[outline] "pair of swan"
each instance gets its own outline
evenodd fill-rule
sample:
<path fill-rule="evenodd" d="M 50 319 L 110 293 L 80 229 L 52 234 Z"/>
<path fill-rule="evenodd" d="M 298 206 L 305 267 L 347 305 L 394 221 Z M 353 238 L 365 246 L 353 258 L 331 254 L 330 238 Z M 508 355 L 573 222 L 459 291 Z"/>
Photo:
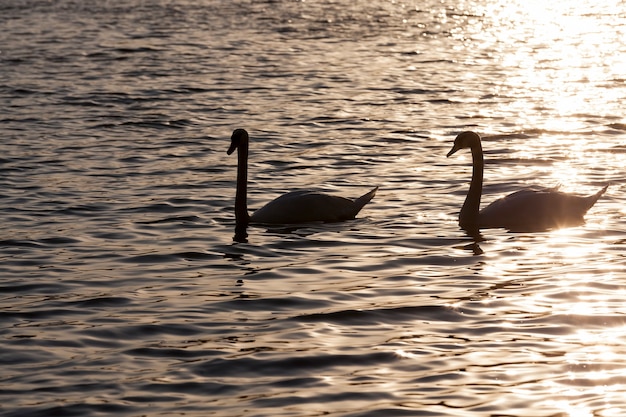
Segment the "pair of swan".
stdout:
<path fill-rule="evenodd" d="M 585 213 L 589 210 L 606 190 L 607 185 L 594 195 L 585 197 L 564 193 L 554 189 L 530 190 L 522 190 L 497 200 L 480 211 L 480 203 L 482 190 L 484 162 L 480 136 L 474 132 L 463 132 L 456 137 L 453 147 L 447 155 L 448 157 L 462 149 L 469 148 L 472 154 L 473 164 L 473 173 L 469 191 L 459 215 L 459 225 L 468 232 L 474 233 L 483 228 L 504 228 L 514 231 L 535 231 L 581 224 Z M 245 228 L 248 223 L 283 224 L 294 224 L 320 221 L 330 222 L 354 219 L 359 212 L 374 196 L 378 186 L 355 200 L 313 191 L 293 191 L 278 197 L 250 215 L 247 208 L 247 166 L 249 143 L 249 135 L 245 129 L 236 129 L 231 136 L 231 144 L 227 152 L 229 156 L 237 148 L 238 154 L 237 189 L 235 203 L 236 222 L 239 228 Z"/>

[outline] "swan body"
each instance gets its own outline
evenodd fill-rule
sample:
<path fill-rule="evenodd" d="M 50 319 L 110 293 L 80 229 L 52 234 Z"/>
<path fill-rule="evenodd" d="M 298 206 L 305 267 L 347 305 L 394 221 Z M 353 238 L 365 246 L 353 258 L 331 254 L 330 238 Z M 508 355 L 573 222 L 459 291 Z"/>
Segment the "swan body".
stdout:
<path fill-rule="evenodd" d="M 231 137 L 231 144 L 227 152 L 230 156 L 237 148 L 238 157 L 237 190 L 235 204 L 236 224 L 260 223 L 269 224 L 293 224 L 315 222 L 333 222 L 354 219 L 359 212 L 374 196 L 378 188 L 378 186 L 355 200 L 314 191 L 306 190 L 293 191 L 285 194 L 271 201 L 250 216 L 247 209 L 247 165 L 249 142 L 249 135 L 245 129 L 235 129 Z"/>
<path fill-rule="evenodd" d="M 474 232 L 484 228 L 505 228 L 512 231 L 538 231 L 578 225 L 583 223 L 585 214 L 605 192 L 608 186 L 604 187 L 595 194 L 588 196 L 581 196 L 558 191 L 558 187 L 552 188 L 546 188 L 524 189 L 497 200 L 481 210 L 480 205 L 483 179 L 484 161 L 480 136 L 474 132 L 468 131 L 460 134 L 456 137 L 453 147 L 447 155 L 448 157 L 462 149 L 469 148 L 472 154 L 473 166 L 472 178 L 467 196 L 459 214 L 459 225 L 467 231 Z"/>

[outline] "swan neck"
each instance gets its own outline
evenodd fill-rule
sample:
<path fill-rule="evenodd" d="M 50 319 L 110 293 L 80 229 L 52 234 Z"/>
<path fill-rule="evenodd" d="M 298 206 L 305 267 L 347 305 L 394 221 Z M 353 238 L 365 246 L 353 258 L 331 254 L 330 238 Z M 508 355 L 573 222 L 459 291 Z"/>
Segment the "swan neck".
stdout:
<path fill-rule="evenodd" d="M 235 203 L 235 215 L 237 227 L 245 227 L 249 222 L 249 216 L 247 206 L 247 176 L 248 154 L 248 141 L 242 141 L 238 147 L 238 157 L 237 180 Z"/>
<path fill-rule="evenodd" d="M 483 181 L 484 159 L 481 143 L 478 142 L 471 146 L 472 162 L 473 168 L 471 181 L 469 190 L 459 216 L 459 225 L 465 229 L 478 230 L 479 222 L 479 213 Z"/>

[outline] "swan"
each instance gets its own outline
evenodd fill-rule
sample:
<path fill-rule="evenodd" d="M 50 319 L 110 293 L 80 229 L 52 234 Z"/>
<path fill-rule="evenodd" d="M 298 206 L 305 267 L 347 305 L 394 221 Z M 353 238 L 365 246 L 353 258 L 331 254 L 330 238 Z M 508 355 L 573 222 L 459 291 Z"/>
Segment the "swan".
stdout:
<path fill-rule="evenodd" d="M 591 196 L 581 196 L 558 191 L 558 187 L 552 188 L 526 189 L 518 191 L 497 200 L 481 210 L 479 210 L 482 191 L 484 162 L 480 136 L 476 132 L 466 131 L 456 137 L 452 148 L 446 156 L 449 157 L 458 151 L 467 148 L 471 150 L 473 167 L 472 176 L 469 190 L 459 214 L 459 224 L 464 230 L 474 233 L 483 228 L 503 228 L 513 231 L 540 231 L 578 225 L 583 223 L 585 214 L 607 190 L 608 184 L 599 191 Z"/>
<path fill-rule="evenodd" d="M 249 223 L 280 224 L 292 224 L 314 222 L 333 222 L 354 219 L 359 212 L 374 196 L 378 188 L 378 186 L 355 200 L 314 191 L 307 190 L 293 191 L 285 194 L 271 201 L 250 216 L 247 207 L 247 170 L 249 142 L 249 136 L 247 131 L 243 129 L 235 129 L 231 137 L 231 144 L 226 154 L 231 155 L 237 148 L 238 154 L 237 185 L 235 203 L 236 224 L 245 226 Z"/>

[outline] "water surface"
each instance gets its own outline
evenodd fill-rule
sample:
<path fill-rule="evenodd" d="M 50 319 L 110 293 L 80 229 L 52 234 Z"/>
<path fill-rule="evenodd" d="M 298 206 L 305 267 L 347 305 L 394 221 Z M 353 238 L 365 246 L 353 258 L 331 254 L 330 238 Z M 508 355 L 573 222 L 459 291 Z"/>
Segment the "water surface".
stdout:
<path fill-rule="evenodd" d="M 11 0 L 0 5 L 0 214 L 1 414 L 7 416 L 183 415 L 192 416 L 620 416 L 625 414 L 626 300 L 624 196 L 626 32 L 626 6 L 620 2 L 502 2 L 493 0 L 451 1 L 159 1 L 99 2 Z M 528 185 L 556 186 L 589 195 L 608 183 L 611 187 L 578 227 L 534 234 L 487 230 L 478 243 L 459 229 L 456 217 L 468 187 L 471 160 L 467 151 L 446 159 L 455 134 L 469 129 L 481 132 L 487 163 L 483 204 Z M 289 189 L 312 188 L 353 198 L 378 185 L 379 193 L 354 221 L 293 227 L 249 227 L 247 243 L 233 242 L 236 158 L 225 156 L 232 130 L 241 126 L 251 133 L 249 208 L 254 209 Z"/>

